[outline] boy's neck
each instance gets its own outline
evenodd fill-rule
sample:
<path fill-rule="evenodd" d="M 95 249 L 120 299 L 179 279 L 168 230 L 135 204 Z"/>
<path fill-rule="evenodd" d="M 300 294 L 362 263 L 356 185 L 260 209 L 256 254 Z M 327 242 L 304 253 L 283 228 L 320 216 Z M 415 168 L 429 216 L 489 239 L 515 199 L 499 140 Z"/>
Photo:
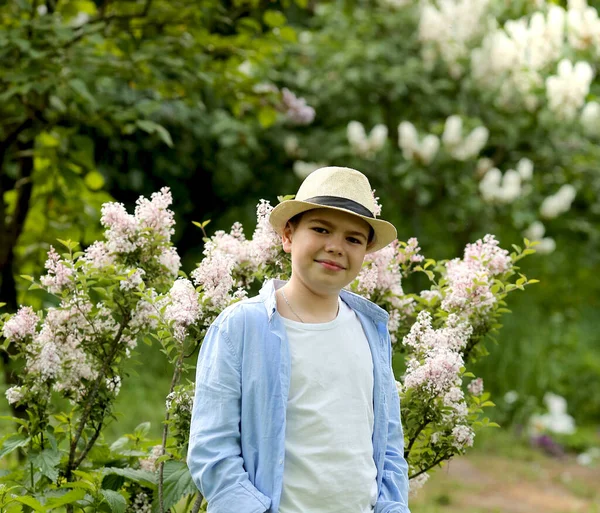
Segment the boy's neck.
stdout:
<path fill-rule="evenodd" d="M 319 292 L 312 290 L 303 283 L 293 277 L 278 291 L 277 298 L 277 305 L 279 313 L 283 316 L 289 319 L 306 323 L 320 323 L 329 322 L 333 320 L 337 317 L 339 305 L 339 291 L 332 291 L 328 293 Z"/>

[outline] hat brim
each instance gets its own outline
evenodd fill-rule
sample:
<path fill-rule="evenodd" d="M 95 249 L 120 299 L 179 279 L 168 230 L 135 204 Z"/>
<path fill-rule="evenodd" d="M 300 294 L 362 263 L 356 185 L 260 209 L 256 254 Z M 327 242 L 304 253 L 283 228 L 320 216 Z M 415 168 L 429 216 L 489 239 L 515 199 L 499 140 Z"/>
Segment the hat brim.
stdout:
<path fill-rule="evenodd" d="M 374 238 L 367 248 L 367 253 L 371 253 L 383 248 L 392 242 L 397 238 L 397 232 L 395 227 L 390 222 L 361 215 L 351 210 L 339 207 L 325 205 L 299 200 L 286 200 L 276 206 L 272 211 L 270 215 L 269 220 L 272 226 L 279 235 L 282 235 L 288 220 L 299 214 L 310 210 L 323 208 L 335 210 L 347 213 L 360 218 L 367 222 L 373 228 L 374 234 Z"/>

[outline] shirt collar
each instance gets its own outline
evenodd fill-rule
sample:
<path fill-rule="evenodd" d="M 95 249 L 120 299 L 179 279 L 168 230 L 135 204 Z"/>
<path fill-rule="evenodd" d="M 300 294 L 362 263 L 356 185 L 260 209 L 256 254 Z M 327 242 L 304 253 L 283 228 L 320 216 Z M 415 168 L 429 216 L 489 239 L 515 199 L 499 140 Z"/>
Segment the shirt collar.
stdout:
<path fill-rule="evenodd" d="M 340 292 L 341 299 L 351 308 L 356 311 L 366 315 L 375 321 L 387 323 L 389 315 L 385 310 L 363 297 L 348 290 L 342 289 Z M 272 279 L 264 283 L 259 293 L 261 300 L 265 306 L 269 317 L 269 321 L 271 321 L 273 314 L 277 311 L 276 290 L 283 286 L 286 282 L 282 280 Z"/>

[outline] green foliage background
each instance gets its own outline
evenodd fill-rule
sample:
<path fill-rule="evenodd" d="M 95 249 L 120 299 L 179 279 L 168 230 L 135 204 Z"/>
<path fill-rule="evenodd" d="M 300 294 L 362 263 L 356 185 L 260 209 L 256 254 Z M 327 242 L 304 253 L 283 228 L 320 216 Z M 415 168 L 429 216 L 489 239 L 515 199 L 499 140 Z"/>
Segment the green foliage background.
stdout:
<path fill-rule="evenodd" d="M 416 235 L 425 255 L 436 259 L 457 256 L 466 243 L 493 232 L 505 248 L 522 240 L 521 231 L 537 217 L 535 202 L 522 200 L 505 208 L 483 203 L 478 193 L 475 160 L 459 163 L 442 154 L 429 168 L 403 161 L 396 142 L 397 124 L 408 119 L 420 130 L 440 135 L 447 116 L 460 113 L 469 128 L 484 124 L 492 133 L 483 153 L 504 170 L 524 156 L 535 162 L 534 200 L 538 202 L 563 183 L 574 183 L 579 193 L 571 211 L 547 224 L 558 250 L 549 255 L 536 255 L 523 264 L 523 273 L 542 282 L 516 302 L 490 358 L 481 361 L 479 372 L 494 397 L 516 389 L 530 410 L 548 390 L 568 397 L 569 411 L 580 423 L 598 423 L 600 415 L 600 355 L 598 347 L 600 187 L 598 142 L 582 136 L 573 126 L 555 121 L 546 111 L 502 110 L 495 105 L 493 93 L 480 91 L 467 76 L 454 80 L 440 61 L 431 69 L 424 65 L 417 36 L 418 8 L 392 9 L 378 2 L 202 1 L 19 0 L 0 5 L 0 265 L 2 272 L 0 298 L 13 311 L 18 303 L 48 304 L 51 298 L 27 290 L 19 274 L 39 275 L 49 245 L 57 238 L 79 240 L 85 247 L 100 236 L 100 204 L 112 198 L 131 206 L 137 197 L 168 185 L 174 194 L 177 220 L 175 241 L 188 273 L 200 259 L 203 235 L 191 222 L 212 219 L 207 231 L 226 229 L 236 220 L 252 227 L 256 202 L 262 197 L 275 203 L 278 195 L 294 193 L 301 181 L 291 170 L 296 159 L 353 166 L 367 173 L 384 207 L 383 216 L 396 224 L 401 241 Z M 155 348 L 142 347 L 119 399 L 123 415 L 115 432 L 131 431 L 140 419 L 152 419 L 156 435 L 169 372 Z M 355 119 L 369 129 L 378 122 L 388 127 L 386 148 L 369 159 L 354 155 L 346 140 L 346 127 Z M 286 118 L 279 92 L 260 92 L 262 83 L 288 88 L 316 109 L 315 122 L 297 127 Z M 499 23 L 534 12 L 534 2 L 492 2 Z M 286 139 L 293 135 L 299 142 L 298 154 L 285 150 Z M 599 96 L 600 82 L 596 78 L 589 99 Z M 403 284 L 410 293 L 422 285 L 417 281 Z M 592 55 L 574 55 L 592 61 Z"/>

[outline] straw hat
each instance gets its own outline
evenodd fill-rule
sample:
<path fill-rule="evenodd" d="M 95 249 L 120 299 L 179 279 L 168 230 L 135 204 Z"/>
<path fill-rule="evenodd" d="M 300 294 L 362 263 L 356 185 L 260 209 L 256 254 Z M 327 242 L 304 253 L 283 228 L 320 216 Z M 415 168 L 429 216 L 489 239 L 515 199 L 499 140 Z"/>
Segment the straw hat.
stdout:
<path fill-rule="evenodd" d="M 386 246 L 397 238 L 396 228 L 390 223 L 376 218 L 377 205 L 369 181 L 365 175 L 354 169 L 342 167 L 323 167 L 312 172 L 301 185 L 294 199 L 285 201 L 277 205 L 270 214 L 270 222 L 277 233 L 281 235 L 288 220 L 298 214 L 317 208 L 329 208 L 358 216 L 367 222 L 374 230 L 374 238 L 367 250 L 368 254 Z"/>

